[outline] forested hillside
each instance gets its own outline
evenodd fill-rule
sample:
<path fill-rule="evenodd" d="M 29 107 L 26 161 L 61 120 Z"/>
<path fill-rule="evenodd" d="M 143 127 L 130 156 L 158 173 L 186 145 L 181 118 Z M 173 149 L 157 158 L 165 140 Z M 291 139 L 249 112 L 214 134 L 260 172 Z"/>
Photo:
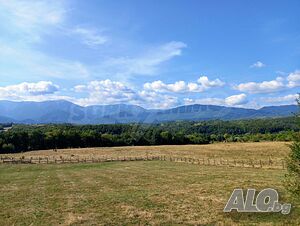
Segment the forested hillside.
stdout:
<path fill-rule="evenodd" d="M 122 124 L 100 125 L 82 125 L 60 124 L 38 125 L 14 125 L 9 129 L 0 131 L 0 149 L 1 153 L 21 152 L 32 150 L 46 149 L 88 147 L 109 146 L 148 145 L 177 144 L 205 144 L 215 142 L 238 142 L 271 140 L 284 141 L 290 141 L 296 139 L 297 134 L 299 138 L 299 128 L 295 122 L 296 118 L 292 117 L 287 118 L 267 119 L 237 120 L 235 121 L 223 121 L 219 120 L 198 122 L 191 122 L 187 121 L 152 124 Z"/>

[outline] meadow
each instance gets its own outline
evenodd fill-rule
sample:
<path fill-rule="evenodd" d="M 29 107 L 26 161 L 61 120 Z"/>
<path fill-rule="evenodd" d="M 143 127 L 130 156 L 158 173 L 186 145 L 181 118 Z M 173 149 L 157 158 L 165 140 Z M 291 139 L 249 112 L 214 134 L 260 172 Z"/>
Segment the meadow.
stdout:
<path fill-rule="evenodd" d="M 293 206 L 292 212 L 288 215 L 283 215 L 279 213 L 223 213 L 222 210 L 234 188 L 254 188 L 258 190 L 270 187 L 279 190 L 281 202 L 291 202 L 290 198 L 283 187 L 284 169 L 251 168 L 189 164 L 181 162 L 159 161 L 126 161 L 120 162 L 66 164 L 0 164 L 0 225 L 145 225 L 268 225 L 300 225 L 300 213 L 296 203 L 292 202 Z M 282 159 L 289 153 L 288 143 L 280 142 L 259 142 L 257 143 L 221 143 L 205 145 L 164 146 L 97 148 L 37 151 L 15 154 L 17 156 L 50 156 L 54 155 L 97 156 L 133 156 L 149 154 L 153 155 L 160 154 L 174 156 L 197 157 L 215 157 L 227 159 L 249 159 L 262 158 Z"/>

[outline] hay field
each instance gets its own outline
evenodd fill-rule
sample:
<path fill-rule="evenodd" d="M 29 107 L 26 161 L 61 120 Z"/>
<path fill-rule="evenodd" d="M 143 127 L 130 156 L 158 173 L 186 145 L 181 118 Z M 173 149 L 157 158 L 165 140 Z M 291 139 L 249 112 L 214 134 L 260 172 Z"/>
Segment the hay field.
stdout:
<path fill-rule="evenodd" d="M 56 151 L 50 150 L 32 151 L 23 153 L 0 155 L 1 156 L 30 157 L 61 156 L 65 157 L 74 156 L 79 156 L 83 157 L 88 156 L 92 156 L 97 157 L 97 156 L 120 157 L 126 156 L 127 157 L 134 156 L 132 157 L 150 155 L 164 155 L 177 157 L 200 158 L 217 158 L 242 160 L 243 159 L 266 159 L 281 160 L 285 158 L 289 151 L 289 142 L 254 142 L 252 143 L 217 143 L 205 145 L 173 145 L 151 146 L 138 146 L 116 147 L 81 148 L 79 149 L 60 149 Z"/>

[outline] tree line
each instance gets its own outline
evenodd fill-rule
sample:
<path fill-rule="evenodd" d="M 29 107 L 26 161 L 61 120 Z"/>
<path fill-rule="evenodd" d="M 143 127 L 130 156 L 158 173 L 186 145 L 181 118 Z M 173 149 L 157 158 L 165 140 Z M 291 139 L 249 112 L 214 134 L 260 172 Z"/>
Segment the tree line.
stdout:
<path fill-rule="evenodd" d="M 185 121 L 170 122 L 153 124 L 124 124 L 102 125 L 83 125 L 61 124 L 33 125 L 26 125 L 16 124 L 10 129 L 4 132 L 3 127 L 8 125 L 0 125 L 0 153 L 8 153 L 23 152 L 33 150 L 51 149 L 89 147 L 114 146 L 151 145 L 162 145 L 167 144 L 171 145 L 190 144 L 206 144 L 216 142 L 222 142 L 273 141 L 291 141 L 298 138 L 300 129 L 297 123 L 295 123 L 295 117 L 288 117 L 288 118 L 240 120 L 232 121 L 224 121 L 218 120 L 197 122 Z"/>

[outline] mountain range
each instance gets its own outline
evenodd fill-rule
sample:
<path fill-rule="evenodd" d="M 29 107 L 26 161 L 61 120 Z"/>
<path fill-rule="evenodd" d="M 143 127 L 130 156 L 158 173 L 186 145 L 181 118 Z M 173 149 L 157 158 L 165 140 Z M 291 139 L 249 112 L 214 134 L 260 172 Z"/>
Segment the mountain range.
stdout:
<path fill-rule="evenodd" d="M 163 110 L 147 109 L 134 105 L 119 104 L 115 105 L 98 105 L 83 107 L 67 101 L 61 100 L 56 101 L 32 102 L 22 102 L 0 101 L 0 123 L 6 123 L 10 122 L 32 124 L 49 123 L 63 123 L 86 124 L 106 124 L 143 122 L 146 123 L 154 123 L 167 121 L 188 120 L 198 121 L 205 120 L 212 120 L 216 119 L 225 120 L 247 119 L 273 117 L 282 117 L 291 116 L 299 110 L 297 105 L 293 105 L 271 106 L 258 109 L 250 109 L 233 107 L 229 107 L 213 105 L 202 105 L 198 104 L 182 106 Z"/>

